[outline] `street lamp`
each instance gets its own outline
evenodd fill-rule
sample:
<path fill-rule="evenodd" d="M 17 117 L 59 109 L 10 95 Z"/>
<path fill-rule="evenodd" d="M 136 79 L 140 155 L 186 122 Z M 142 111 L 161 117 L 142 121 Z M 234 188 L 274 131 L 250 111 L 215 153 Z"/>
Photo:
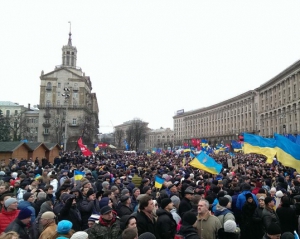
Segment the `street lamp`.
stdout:
<path fill-rule="evenodd" d="M 64 135 L 64 151 L 66 151 L 67 141 L 67 121 L 68 105 L 68 100 L 70 96 L 70 89 L 67 87 L 64 88 L 64 93 L 62 95 L 65 99 L 66 106 L 65 119 L 65 128 L 64 132 L 65 130 Z"/>

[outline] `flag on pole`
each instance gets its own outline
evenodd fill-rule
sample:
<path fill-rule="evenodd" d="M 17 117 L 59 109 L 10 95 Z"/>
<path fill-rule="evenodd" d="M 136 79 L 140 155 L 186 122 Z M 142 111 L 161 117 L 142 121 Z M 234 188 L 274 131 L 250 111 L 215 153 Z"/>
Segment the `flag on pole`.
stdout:
<path fill-rule="evenodd" d="M 81 136 L 78 141 L 78 146 L 80 147 L 81 151 L 82 152 L 84 156 L 88 156 L 92 155 L 92 152 L 83 144 Z"/>
<path fill-rule="evenodd" d="M 85 172 L 80 171 L 76 170 L 74 170 L 74 179 L 76 180 L 80 180 L 85 176 Z"/>
<path fill-rule="evenodd" d="M 222 164 L 217 163 L 215 160 L 202 151 L 189 163 L 189 164 L 194 167 L 203 170 L 212 174 L 218 174 L 221 172 L 222 168 Z"/>

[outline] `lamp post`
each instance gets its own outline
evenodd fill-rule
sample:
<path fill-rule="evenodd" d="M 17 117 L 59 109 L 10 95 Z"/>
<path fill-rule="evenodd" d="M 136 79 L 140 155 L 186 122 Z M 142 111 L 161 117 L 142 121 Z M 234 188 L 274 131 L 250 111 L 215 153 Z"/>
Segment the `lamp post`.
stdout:
<path fill-rule="evenodd" d="M 68 100 L 70 96 L 70 89 L 67 87 L 64 88 L 64 93 L 61 95 L 65 97 L 66 108 L 65 117 L 65 122 L 64 137 L 64 151 L 66 151 L 67 141 L 67 121 L 68 105 Z"/>

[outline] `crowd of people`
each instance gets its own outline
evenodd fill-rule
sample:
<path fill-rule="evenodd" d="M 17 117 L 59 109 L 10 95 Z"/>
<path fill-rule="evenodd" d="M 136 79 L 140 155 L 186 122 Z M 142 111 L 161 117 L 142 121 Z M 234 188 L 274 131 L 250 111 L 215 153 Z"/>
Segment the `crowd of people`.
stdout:
<path fill-rule="evenodd" d="M 224 166 L 219 175 L 213 175 L 189 165 L 189 154 L 177 154 L 169 153 L 148 155 L 143 153 L 137 154 L 126 154 L 122 152 L 108 152 L 87 157 L 75 152 L 64 152 L 51 163 L 46 159 L 10 159 L 8 164 L 2 163 L 0 170 L 0 239 L 60 239 L 64 238 L 79 239 L 171 239 L 175 238 L 198 239 L 284 239 L 294 238 L 294 234 L 299 232 L 300 198 L 300 175 L 294 169 L 285 167 L 275 160 L 272 164 L 266 164 L 263 155 L 238 153 L 233 156 L 226 153 L 210 156 Z M 162 178 L 164 182 L 161 188 L 155 188 L 155 176 Z M 73 174 L 80 171 L 85 175 L 79 179 Z M 227 166 L 229 157 L 232 161 L 232 167 Z"/>

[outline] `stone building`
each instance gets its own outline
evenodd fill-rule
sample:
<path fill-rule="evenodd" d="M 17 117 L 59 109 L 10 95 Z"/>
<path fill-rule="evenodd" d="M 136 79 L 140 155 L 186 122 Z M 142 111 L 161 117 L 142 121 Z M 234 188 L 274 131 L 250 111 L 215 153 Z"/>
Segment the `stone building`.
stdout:
<path fill-rule="evenodd" d="M 173 148 L 174 146 L 174 131 L 169 128 L 163 129 L 165 128 L 159 128 L 161 129 L 157 129 L 149 130 L 147 134 L 146 133 L 145 145 L 146 149 L 159 148 L 167 149 L 169 147 Z"/>
<path fill-rule="evenodd" d="M 300 128 L 299 123 L 300 115 L 300 60 L 289 67 L 270 80 L 253 90 L 250 90 L 240 95 L 214 105 L 187 112 L 179 111 L 173 118 L 175 138 L 175 143 L 189 142 L 193 138 L 207 139 L 213 144 L 215 143 L 228 142 L 232 139 L 237 139 L 238 134 L 245 132 L 261 135 L 265 137 L 272 137 L 273 133 L 288 134 L 300 134 Z"/>
<path fill-rule="evenodd" d="M 62 64 L 55 67 L 54 71 L 44 74 L 43 70 L 40 77 L 40 102 L 38 106 L 40 111 L 39 116 L 38 142 L 49 142 L 61 144 L 67 139 L 67 149 L 73 149 L 77 146 L 77 141 L 81 136 L 85 145 L 93 146 L 93 142 L 97 141 L 97 137 L 99 125 L 99 120 L 98 116 L 99 112 L 96 93 L 92 93 L 92 83 L 90 77 L 85 75 L 81 68 L 76 65 L 77 59 L 77 51 L 76 47 L 72 45 L 71 32 L 69 34 L 68 44 L 62 47 Z"/>

